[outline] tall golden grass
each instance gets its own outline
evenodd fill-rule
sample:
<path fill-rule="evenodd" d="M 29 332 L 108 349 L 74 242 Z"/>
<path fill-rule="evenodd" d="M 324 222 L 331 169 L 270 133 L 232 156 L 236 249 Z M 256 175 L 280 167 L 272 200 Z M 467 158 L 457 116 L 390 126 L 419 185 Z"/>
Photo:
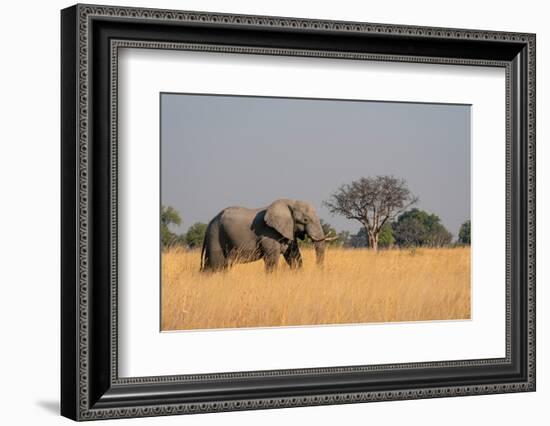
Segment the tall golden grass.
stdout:
<path fill-rule="evenodd" d="M 330 324 L 465 319 L 470 318 L 470 248 L 451 248 L 381 251 L 377 253 L 364 249 L 328 248 L 323 269 L 315 265 L 314 249 L 301 249 L 305 266 L 299 271 L 290 270 L 282 258 L 277 271 L 271 274 L 265 274 L 263 261 L 237 265 L 227 272 L 211 274 L 199 272 L 200 252 L 174 248 L 162 253 L 162 285 L 161 330 L 176 330 Z"/>

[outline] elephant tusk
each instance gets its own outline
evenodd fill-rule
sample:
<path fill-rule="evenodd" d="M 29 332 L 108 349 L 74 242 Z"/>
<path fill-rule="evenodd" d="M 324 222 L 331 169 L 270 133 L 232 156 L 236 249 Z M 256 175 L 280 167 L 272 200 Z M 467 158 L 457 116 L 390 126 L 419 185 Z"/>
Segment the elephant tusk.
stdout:
<path fill-rule="evenodd" d="M 331 230 L 329 233 L 322 238 L 320 239 L 316 239 L 309 235 L 308 235 L 310 239 L 314 242 L 327 242 L 336 240 L 339 237 L 337 236 L 330 236 L 332 232 Z"/>

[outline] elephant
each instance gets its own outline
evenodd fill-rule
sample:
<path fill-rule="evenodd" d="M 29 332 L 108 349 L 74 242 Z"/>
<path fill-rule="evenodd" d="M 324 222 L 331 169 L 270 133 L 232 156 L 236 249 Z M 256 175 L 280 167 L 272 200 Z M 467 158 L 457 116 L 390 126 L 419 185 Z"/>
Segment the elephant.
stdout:
<path fill-rule="evenodd" d="M 215 272 L 229 269 L 234 263 L 245 263 L 257 261 L 263 259 L 265 263 L 265 270 L 272 273 L 277 267 L 281 253 L 292 270 L 302 267 L 302 259 L 298 245 L 298 239 L 304 240 L 307 235 L 313 242 L 318 266 L 323 264 L 325 251 L 325 243 L 336 238 L 325 235 L 319 218 L 313 206 L 309 203 L 304 201 L 287 199 L 280 199 L 271 203 L 268 207 L 253 209 L 242 207 L 229 207 L 224 209 L 209 222 L 203 242 L 201 254 L 201 271 Z"/>

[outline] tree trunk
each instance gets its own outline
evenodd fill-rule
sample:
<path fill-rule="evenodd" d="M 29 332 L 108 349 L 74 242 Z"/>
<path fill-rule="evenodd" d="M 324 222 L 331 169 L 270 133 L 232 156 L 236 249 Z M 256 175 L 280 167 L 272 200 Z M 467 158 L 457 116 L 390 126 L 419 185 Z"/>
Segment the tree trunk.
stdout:
<path fill-rule="evenodd" d="M 378 246 L 378 234 L 374 234 L 373 232 L 369 231 L 367 231 L 369 247 L 375 251 L 376 252 L 377 252 Z"/>

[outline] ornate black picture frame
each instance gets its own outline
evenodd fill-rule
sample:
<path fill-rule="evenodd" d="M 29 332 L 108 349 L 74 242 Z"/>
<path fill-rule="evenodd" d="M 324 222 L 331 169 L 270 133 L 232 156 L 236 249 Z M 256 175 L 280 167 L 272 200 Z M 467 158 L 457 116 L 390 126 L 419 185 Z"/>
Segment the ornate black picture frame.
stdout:
<path fill-rule="evenodd" d="M 61 386 L 61 414 L 75 420 L 83 420 L 256 409 L 528 391 L 535 391 L 535 34 L 531 34 L 299 19 L 85 5 L 77 5 L 61 11 L 62 87 L 62 181 Z M 506 204 L 506 354 L 505 358 L 420 363 L 352 366 L 327 366 L 323 368 L 173 376 L 123 378 L 118 377 L 117 336 L 117 86 L 117 53 L 119 48 L 177 49 L 285 56 L 306 56 L 322 58 L 492 66 L 506 69 Z"/>

